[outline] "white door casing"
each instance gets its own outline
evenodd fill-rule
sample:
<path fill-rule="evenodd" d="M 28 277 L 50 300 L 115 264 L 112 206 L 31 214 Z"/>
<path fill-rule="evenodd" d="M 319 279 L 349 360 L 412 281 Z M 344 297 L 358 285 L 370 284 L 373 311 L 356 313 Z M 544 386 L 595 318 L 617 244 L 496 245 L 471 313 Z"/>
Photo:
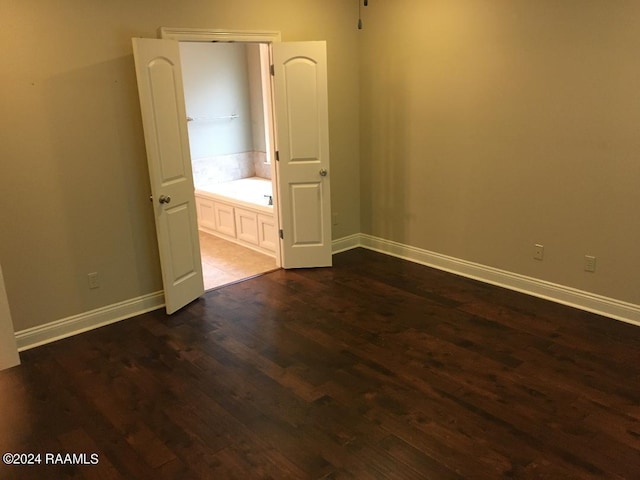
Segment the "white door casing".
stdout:
<path fill-rule="evenodd" d="M 275 118 L 276 122 L 278 161 L 278 176 L 280 219 L 283 236 L 281 243 L 283 268 L 290 268 L 332 266 L 331 237 L 331 223 L 327 77 L 326 41 L 273 43 Z"/>
<path fill-rule="evenodd" d="M 186 114 L 178 42 L 169 40 L 136 38 L 132 39 L 148 163 L 152 196 L 163 281 L 166 309 L 169 315 L 203 294 L 204 289 L 197 224 L 193 180 L 186 121 Z"/>
<path fill-rule="evenodd" d="M 13 324 L 11 318 L 10 310 L 3 279 L 2 269 L 0 265 L 0 370 L 6 369 L 20 364 L 20 360 L 17 348 L 15 337 Z"/>

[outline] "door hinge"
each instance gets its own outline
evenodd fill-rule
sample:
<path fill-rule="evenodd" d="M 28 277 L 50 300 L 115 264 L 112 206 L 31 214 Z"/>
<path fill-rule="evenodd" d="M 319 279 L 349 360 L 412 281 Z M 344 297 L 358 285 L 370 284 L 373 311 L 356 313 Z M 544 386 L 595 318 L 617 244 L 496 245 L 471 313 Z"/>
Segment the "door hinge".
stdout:
<path fill-rule="evenodd" d="M 275 76 L 275 66 L 276 65 L 272 64 L 270 66 L 270 72 L 271 76 Z"/>
<path fill-rule="evenodd" d="M 280 229 L 279 231 L 279 235 L 280 239 L 284 239 L 284 234 L 283 229 Z"/>
<path fill-rule="evenodd" d="M 275 152 L 275 155 L 276 161 L 280 161 L 279 152 L 277 149 Z"/>

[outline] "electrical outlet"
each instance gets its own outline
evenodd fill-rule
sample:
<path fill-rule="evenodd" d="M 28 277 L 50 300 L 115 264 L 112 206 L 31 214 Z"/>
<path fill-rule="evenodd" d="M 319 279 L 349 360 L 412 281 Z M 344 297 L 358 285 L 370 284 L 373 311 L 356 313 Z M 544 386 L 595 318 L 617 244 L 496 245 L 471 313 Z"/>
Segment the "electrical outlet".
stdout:
<path fill-rule="evenodd" d="M 99 281 L 99 277 L 97 272 L 93 272 L 88 274 L 88 284 L 90 289 L 96 289 L 100 287 Z"/>
<path fill-rule="evenodd" d="M 584 270 L 588 272 L 595 272 L 596 270 L 596 258 L 595 256 L 585 255 L 584 260 Z"/>
<path fill-rule="evenodd" d="M 540 244 L 535 244 L 534 247 L 534 255 L 533 257 L 534 259 L 542 261 L 544 256 L 544 246 Z"/>

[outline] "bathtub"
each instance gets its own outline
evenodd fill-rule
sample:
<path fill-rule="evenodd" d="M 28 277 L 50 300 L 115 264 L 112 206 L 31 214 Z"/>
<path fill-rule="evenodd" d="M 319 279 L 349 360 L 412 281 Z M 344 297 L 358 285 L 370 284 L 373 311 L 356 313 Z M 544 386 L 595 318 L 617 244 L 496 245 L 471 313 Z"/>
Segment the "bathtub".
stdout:
<path fill-rule="evenodd" d="M 218 183 L 195 182 L 195 194 L 199 229 L 205 232 L 219 236 L 270 255 L 274 256 L 277 245 L 277 233 L 273 213 L 273 206 L 269 204 L 273 193 L 271 180 L 258 177 L 251 177 L 228 182 Z"/>
<path fill-rule="evenodd" d="M 195 194 L 204 198 L 209 198 L 235 204 L 249 208 L 258 209 L 266 213 L 272 213 L 273 207 L 269 205 L 269 197 L 272 196 L 272 181 L 259 177 L 250 177 L 233 181 L 220 183 L 200 183 L 196 182 Z"/>

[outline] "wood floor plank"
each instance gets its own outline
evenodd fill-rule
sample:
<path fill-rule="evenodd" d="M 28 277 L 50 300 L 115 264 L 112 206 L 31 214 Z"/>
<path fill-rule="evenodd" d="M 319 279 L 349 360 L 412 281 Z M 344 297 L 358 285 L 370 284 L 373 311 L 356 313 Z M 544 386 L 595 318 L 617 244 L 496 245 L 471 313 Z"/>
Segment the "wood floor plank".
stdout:
<path fill-rule="evenodd" d="M 439 479 L 640 479 L 640 328 L 362 249 L 356 249 L 334 256 L 334 268 L 281 270 L 212 291 L 169 317 L 159 310 L 22 353 L 22 365 L 0 373 L 0 452 L 99 453 L 99 465 L 42 465 L 30 467 L 0 465 L 0 480 L 41 478 L 100 479 Z"/>

